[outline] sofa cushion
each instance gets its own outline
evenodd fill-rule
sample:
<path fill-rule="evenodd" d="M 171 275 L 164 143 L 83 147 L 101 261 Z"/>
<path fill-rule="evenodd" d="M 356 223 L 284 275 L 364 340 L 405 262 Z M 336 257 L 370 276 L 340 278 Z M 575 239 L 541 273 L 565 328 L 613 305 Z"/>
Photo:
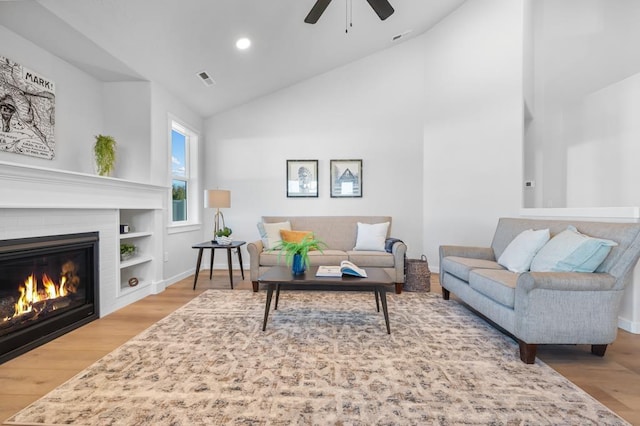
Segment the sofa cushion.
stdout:
<path fill-rule="evenodd" d="M 525 272 L 529 270 L 532 261 L 537 252 L 549 241 L 550 235 L 549 229 L 536 230 L 528 229 L 517 235 L 508 245 L 498 259 L 498 263 L 513 272 Z"/>
<path fill-rule="evenodd" d="M 285 222 L 269 223 L 259 222 L 257 225 L 264 249 L 270 249 L 274 247 L 280 243 L 281 239 L 280 230 L 282 229 L 291 230 L 291 225 L 289 221 L 283 221 Z"/>
<path fill-rule="evenodd" d="M 376 251 L 347 251 L 348 260 L 360 267 L 365 267 L 369 266 L 378 267 L 383 267 L 394 268 L 394 257 L 391 253 Z"/>
<path fill-rule="evenodd" d="M 356 244 L 353 250 L 356 251 L 380 251 L 385 252 L 385 243 L 390 223 L 388 222 L 374 224 L 370 224 L 358 222 L 357 225 L 357 235 Z"/>
<path fill-rule="evenodd" d="M 494 261 L 481 259 L 469 258 L 454 256 L 448 256 L 442 259 L 441 271 L 442 269 L 462 280 L 468 282 L 469 280 L 469 274 L 471 270 L 480 268 L 485 269 L 491 269 L 504 270 L 504 268 Z"/>
<path fill-rule="evenodd" d="M 594 272 L 607 256 L 613 247 L 618 245 L 614 241 L 590 237 L 579 232 L 575 227 L 570 225 L 566 230 L 556 235 L 546 244 L 541 249 L 534 258 L 531 267 L 531 271 L 542 272 Z"/>
<path fill-rule="evenodd" d="M 280 229 L 280 235 L 283 241 L 288 242 L 300 243 L 303 239 L 308 238 L 313 238 L 313 231 L 304 231 L 292 230 Z"/>
<path fill-rule="evenodd" d="M 325 265 L 326 266 L 335 265 L 339 265 L 341 261 L 349 259 L 347 253 L 341 250 L 323 249 L 323 252 L 317 251 L 310 251 L 309 253 L 310 265 L 315 266 Z"/>
<path fill-rule="evenodd" d="M 515 301 L 515 290 L 517 281 L 519 274 L 507 270 L 475 269 L 469 273 L 469 284 L 473 289 L 495 301 L 503 305 L 513 308 Z"/>
<path fill-rule="evenodd" d="M 339 265 L 342 260 L 348 260 L 348 256 L 346 252 L 339 250 L 335 250 L 327 249 L 322 252 L 318 251 L 311 251 L 308 253 L 311 266 L 327 265 Z M 263 251 L 260 255 L 260 266 L 267 266 L 286 265 L 286 256 L 284 252 L 279 256 L 280 250 L 273 251 Z"/>

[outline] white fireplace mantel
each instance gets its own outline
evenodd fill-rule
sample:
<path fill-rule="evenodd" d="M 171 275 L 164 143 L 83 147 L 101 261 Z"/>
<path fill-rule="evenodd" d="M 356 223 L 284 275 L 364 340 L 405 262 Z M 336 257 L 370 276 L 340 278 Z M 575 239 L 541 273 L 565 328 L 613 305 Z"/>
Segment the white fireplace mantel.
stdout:
<path fill-rule="evenodd" d="M 168 192 L 168 187 L 130 181 L 121 179 L 67 171 L 18 164 L 0 161 L 0 208 L 29 208 L 78 209 L 82 208 L 97 209 L 162 209 L 164 197 Z"/>

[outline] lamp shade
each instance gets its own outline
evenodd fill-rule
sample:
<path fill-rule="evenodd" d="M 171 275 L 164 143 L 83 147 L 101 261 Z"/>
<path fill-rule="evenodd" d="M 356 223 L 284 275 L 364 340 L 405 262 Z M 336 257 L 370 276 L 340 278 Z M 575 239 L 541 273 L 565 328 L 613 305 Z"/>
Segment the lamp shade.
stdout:
<path fill-rule="evenodd" d="M 222 190 L 216 189 L 214 190 L 207 190 L 207 194 L 206 207 L 211 208 L 230 208 L 230 190 Z"/>

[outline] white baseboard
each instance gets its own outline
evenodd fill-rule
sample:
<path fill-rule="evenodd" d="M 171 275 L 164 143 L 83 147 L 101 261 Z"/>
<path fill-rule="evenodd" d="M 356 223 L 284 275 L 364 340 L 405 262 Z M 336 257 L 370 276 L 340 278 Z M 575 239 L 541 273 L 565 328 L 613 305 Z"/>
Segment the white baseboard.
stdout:
<path fill-rule="evenodd" d="M 625 319 L 619 316 L 618 321 L 618 327 L 628 332 L 635 334 L 640 334 L 640 322 L 636 322 Z"/>
<path fill-rule="evenodd" d="M 195 274 L 195 268 L 192 268 L 188 270 L 174 276 L 166 279 L 162 281 L 163 285 L 164 285 L 163 289 L 180 281 L 190 276 Z"/>

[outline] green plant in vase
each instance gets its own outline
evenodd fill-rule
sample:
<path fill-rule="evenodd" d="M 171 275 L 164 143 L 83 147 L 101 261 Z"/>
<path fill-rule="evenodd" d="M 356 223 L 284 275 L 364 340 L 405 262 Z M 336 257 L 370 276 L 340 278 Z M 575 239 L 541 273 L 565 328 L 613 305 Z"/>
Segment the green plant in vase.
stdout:
<path fill-rule="evenodd" d="M 232 229 L 228 227 L 225 226 L 225 227 L 215 232 L 215 241 L 219 244 L 221 244 L 226 245 L 231 244 L 232 240 Z"/>
<path fill-rule="evenodd" d="M 132 244 L 128 243 L 123 243 L 121 244 L 120 245 L 120 252 L 121 260 L 126 260 L 130 258 L 134 255 L 136 250 L 136 246 Z"/>
<path fill-rule="evenodd" d="M 326 243 L 316 238 L 312 232 L 303 237 L 300 241 L 282 241 L 270 250 L 280 250 L 278 257 L 278 263 L 283 253 L 285 254 L 285 261 L 287 265 L 292 267 L 292 273 L 295 275 L 301 275 L 310 266 L 310 262 L 308 253 L 312 250 L 317 250 L 323 253 L 322 249 L 327 247 Z"/>
<path fill-rule="evenodd" d="M 99 135 L 95 136 L 96 141 L 94 145 L 94 151 L 97 173 L 102 176 L 108 176 L 113 170 L 115 164 L 116 154 L 116 141 L 112 136 Z"/>

